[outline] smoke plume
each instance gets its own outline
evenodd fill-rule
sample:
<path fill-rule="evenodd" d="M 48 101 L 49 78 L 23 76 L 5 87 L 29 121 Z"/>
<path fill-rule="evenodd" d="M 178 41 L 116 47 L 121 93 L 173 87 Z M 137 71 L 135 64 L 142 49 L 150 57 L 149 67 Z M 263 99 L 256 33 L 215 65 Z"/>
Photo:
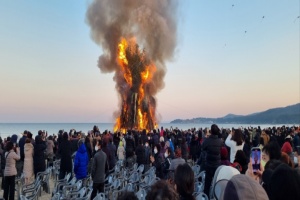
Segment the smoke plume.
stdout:
<path fill-rule="evenodd" d="M 126 86 L 124 77 L 120 71 L 120 67 L 117 61 L 118 55 L 118 45 L 122 38 L 135 38 L 136 42 L 140 48 L 144 50 L 148 60 L 155 64 L 156 68 L 150 83 L 147 84 L 147 91 L 153 97 L 160 90 L 164 87 L 164 78 L 166 71 L 165 61 L 172 59 L 176 47 L 177 37 L 177 24 L 178 0 L 93 0 L 88 7 L 87 16 L 87 22 L 91 28 L 91 37 L 96 43 L 102 47 L 104 53 L 99 57 L 98 66 L 103 73 L 115 72 L 114 79 L 116 83 L 116 88 L 122 97 Z"/>

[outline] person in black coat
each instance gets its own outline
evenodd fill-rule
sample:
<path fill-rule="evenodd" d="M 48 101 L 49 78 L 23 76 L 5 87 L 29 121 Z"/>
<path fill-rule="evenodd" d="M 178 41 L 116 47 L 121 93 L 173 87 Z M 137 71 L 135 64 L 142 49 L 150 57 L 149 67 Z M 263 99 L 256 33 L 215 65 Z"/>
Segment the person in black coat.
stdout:
<path fill-rule="evenodd" d="M 62 138 L 59 148 L 59 153 L 61 158 L 60 169 L 59 179 L 63 179 L 65 177 L 66 173 L 71 173 L 72 171 L 72 157 L 71 159 L 72 154 L 71 147 L 70 149 L 71 144 L 69 140 L 69 137 L 67 132 L 64 132 Z"/>
<path fill-rule="evenodd" d="M 140 139 L 139 138 L 138 145 L 135 152 L 137 159 L 137 161 L 136 159 L 138 165 L 145 164 L 145 149 L 143 145 L 142 144 L 142 140 Z"/>
<path fill-rule="evenodd" d="M 135 142 L 131 133 L 132 132 L 129 132 L 126 138 L 126 150 L 125 148 L 126 152 L 126 160 L 135 150 Z"/>
<path fill-rule="evenodd" d="M 201 151 L 200 147 L 201 149 L 200 143 L 197 136 L 196 135 L 196 134 L 192 136 L 192 140 L 190 146 L 190 154 L 192 158 L 193 161 L 195 162 L 197 160 L 199 153 L 199 151 Z"/>
<path fill-rule="evenodd" d="M 141 135 L 141 140 L 143 145 L 145 145 L 146 142 L 148 142 L 148 136 L 146 135 L 146 131 L 144 128 Z"/>
<path fill-rule="evenodd" d="M 43 141 L 42 137 L 39 135 L 35 137 L 34 154 L 33 158 L 34 164 L 34 173 L 36 178 L 38 172 L 44 172 L 46 170 L 45 155 L 46 145 L 45 141 Z"/>
<path fill-rule="evenodd" d="M 205 140 L 204 141 L 202 145 L 202 151 L 205 155 L 205 172 L 206 170 L 205 182 L 204 193 L 208 195 L 209 195 L 209 191 L 213 177 L 217 168 L 221 165 L 221 155 L 220 155 L 222 144 L 222 140 L 217 136 L 220 134 L 220 130 L 216 124 L 211 125 L 211 135 Z"/>
<path fill-rule="evenodd" d="M 164 161 L 160 154 L 160 150 L 161 148 L 159 144 L 157 144 L 156 146 L 155 144 L 154 151 L 154 155 L 151 155 L 150 157 L 150 161 L 152 164 L 152 166 L 155 166 L 156 170 L 156 176 L 162 179 L 163 179 L 163 163 Z"/>

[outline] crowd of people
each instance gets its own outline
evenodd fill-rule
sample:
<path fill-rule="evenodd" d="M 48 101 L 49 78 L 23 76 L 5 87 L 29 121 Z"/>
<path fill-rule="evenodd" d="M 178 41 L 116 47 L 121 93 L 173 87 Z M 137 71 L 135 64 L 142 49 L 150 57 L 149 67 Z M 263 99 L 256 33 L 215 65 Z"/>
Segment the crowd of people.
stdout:
<path fill-rule="evenodd" d="M 221 129 L 214 123 L 210 128 L 181 130 L 174 128 L 167 129 L 161 128 L 156 130 L 148 131 L 128 130 L 125 134 L 120 132 L 112 133 L 108 131 L 101 132 L 96 125 L 87 134 L 73 129 L 68 132 L 60 130 L 57 135 L 48 135 L 46 131 L 40 130 L 34 138 L 32 133 L 26 130 L 20 139 L 16 134 L 0 140 L 2 187 L 4 191 L 4 199 L 14 199 L 15 179 L 23 174 L 26 184 L 32 183 L 37 174 L 46 170 L 47 166 L 53 165 L 53 161 L 61 159 L 59 179 L 63 179 L 67 173 L 73 173 L 78 180 L 84 179 L 91 175 L 93 182 L 92 200 L 98 192 L 104 192 L 105 178 L 114 168 L 118 160 L 122 160 L 126 167 L 130 168 L 136 163 L 144 166 L 144 172 L 154 165 L 156 169 L 156 176 L 162 180 L 152 186 L 147 195 L 147 199 L 155 199 L 159 197 L 163 199 L 194 199 L 194 175 L 190 165 L 198 164 L 201 171 L 205 171 L 204 192 L 209 197 L 213 177 L 218 167 L 222 165 L 230 166 L 238 170 L 240 174 L 258 183 L 257 187 L 265 188 L 259 192 L 266 192 L 268 199 L 300 199 L 300 173 L 299 169 L 300 163 L 299 155 L 300 151 L 300 127 L 272 127 L 263 129 L 256 127 Z M 134 199 L 134 194 L 128 193 L 119 196 L 120 199 Z M 261 154 L 254 156 L 252 152 L 253 148 Z M 227 194 L 225 190 L 224 200 Z"/>

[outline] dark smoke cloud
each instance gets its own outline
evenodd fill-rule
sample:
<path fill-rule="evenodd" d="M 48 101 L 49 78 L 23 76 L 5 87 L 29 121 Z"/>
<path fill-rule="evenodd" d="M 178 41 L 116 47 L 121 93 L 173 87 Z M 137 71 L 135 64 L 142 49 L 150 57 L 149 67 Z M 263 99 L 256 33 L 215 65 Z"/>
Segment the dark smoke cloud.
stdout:
<path fill-rule="evenodd" d="M 164 78 L 166 71 L 165 62 L 172 59 L 176 48 L 177 36 L 177 26 L 178 0 L 93 0 L 88 7 L 87 16 L 87 22 L 91 28 L 91 35 L 94 41 L 102 47 L 104 53 L 99 57 L 98 66 L 103 73 L 115 72 L 114 79 L 116 83 L 116 88 L 122 97 L 128 90 L 122 73 L 117 63 L 118 47 L 121 37 L 127 38 L 135 37 L 136 41 L 140 48 L 145 50 L 148 59 L 152 61 L 156 66 L 156 71 L 153 76 L 152 81 L 148 83 L 146 91 L 151 97 L 155 105 L 154 97 L 157 92 L 164 87 Z"/>

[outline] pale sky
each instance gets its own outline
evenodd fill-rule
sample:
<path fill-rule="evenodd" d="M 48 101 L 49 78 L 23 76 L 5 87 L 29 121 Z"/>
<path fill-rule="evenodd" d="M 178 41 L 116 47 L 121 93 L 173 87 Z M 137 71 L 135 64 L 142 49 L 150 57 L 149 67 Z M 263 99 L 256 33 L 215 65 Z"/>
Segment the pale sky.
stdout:
<path fill-rule="evenodd" d="M 165 87 L 157 96 L 157 113 L 160 122 L 167 122 L 179 118 L 210 117 L 222 117 L 229 113 L 240 114 L 249 114 L 276 107 L 283 107 L 300 102 L 300 54 L 299 50 L 300 42 L 300 10 L 299 0 L 253 0 L 249 1 L 227 0 L 181 0 L 181 15 L 179 23 L 179 37 L 175 60 L 167 63 L 168 72 L 165 78 Z M 20 1 L 15 0 L 7 1 L 1 0 L 0 6 L 0 122 L 114 122 L 113 112 L 118 110 L 118 101 L 113 74 L 102 74 L 97 66 L 98 57 L 102 54 L 102 49 L 93 42 L 90 36 L 90 28 L 86 22 L 86 12 L 89 1 L 82 0 Z"/>

